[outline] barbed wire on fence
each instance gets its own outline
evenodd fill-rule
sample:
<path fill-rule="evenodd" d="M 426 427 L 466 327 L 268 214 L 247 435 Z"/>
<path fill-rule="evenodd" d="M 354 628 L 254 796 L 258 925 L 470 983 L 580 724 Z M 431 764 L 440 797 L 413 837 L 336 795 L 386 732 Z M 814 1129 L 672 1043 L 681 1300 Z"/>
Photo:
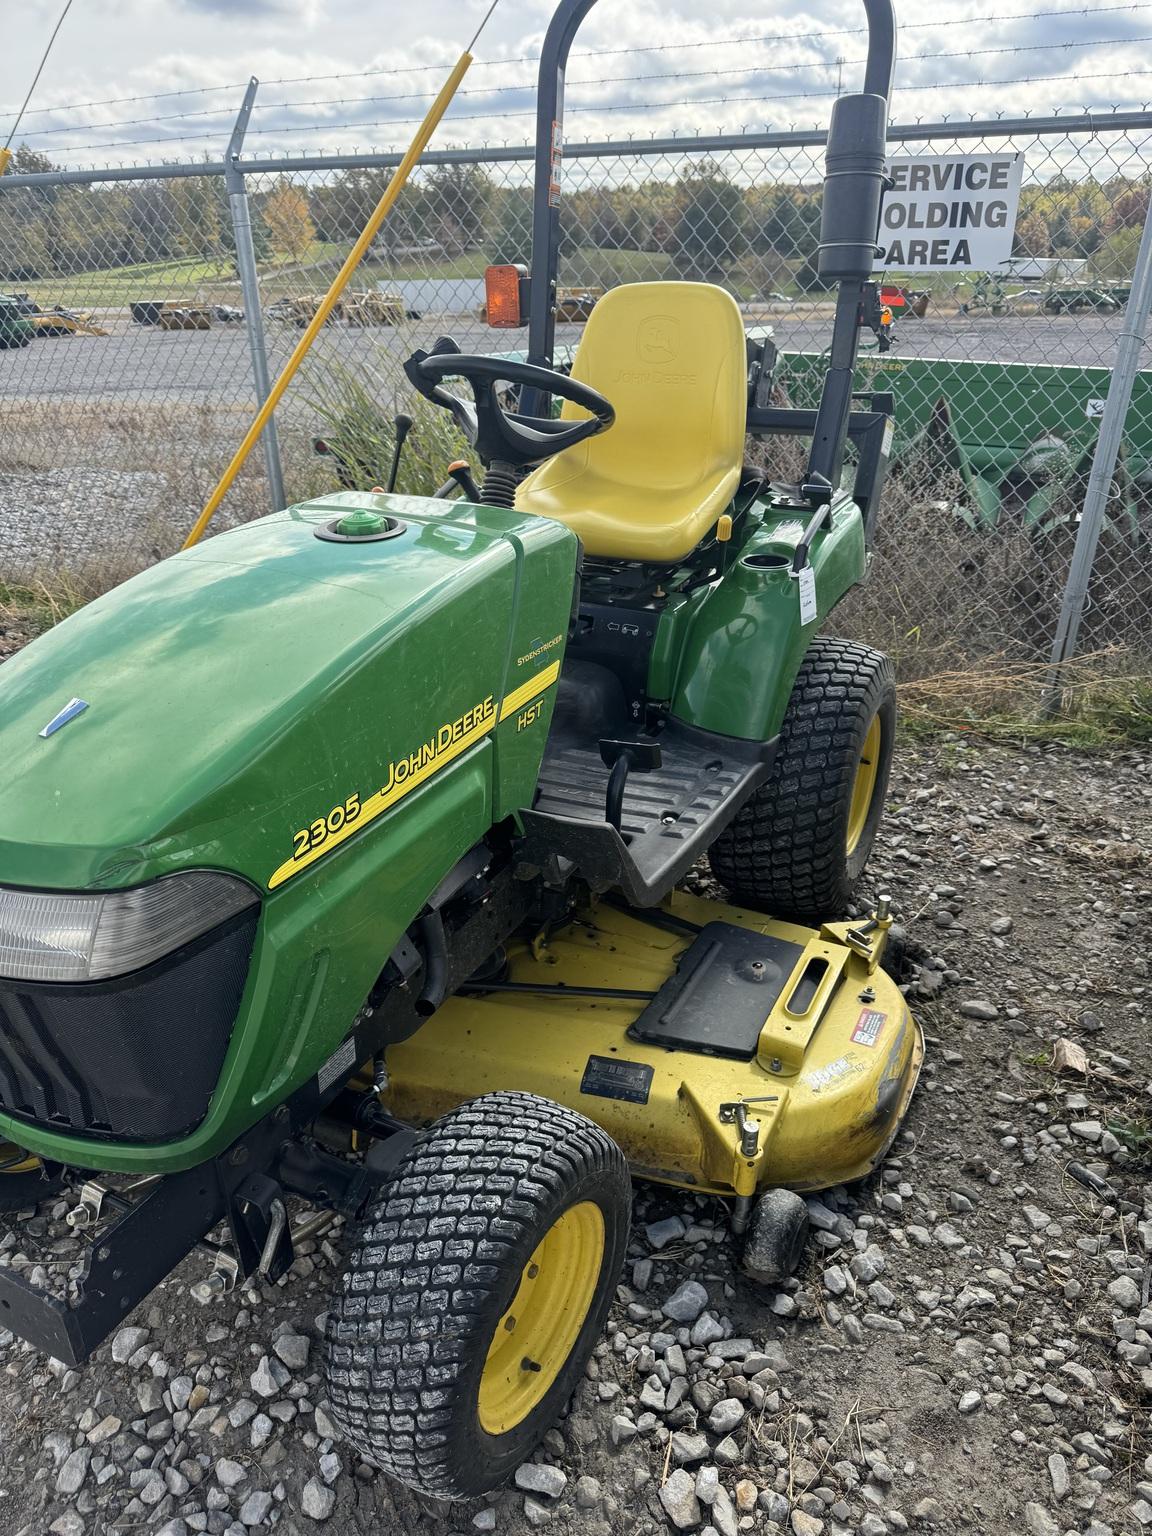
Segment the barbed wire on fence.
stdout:
<path fill-rule="evenodd" d="M 867 37 L 866 27 L 848 27 L 810 32 L 756 33 L 727 38 L 702 38 L 682 42 L 639 45 L 610 49 L 576 49 L 570 57 L 577 64 L 581 59 L 629 55 L 635 56 L 686 50 L 697 51 L 712 48 L 788 42 L 822 41 L 835 37 Z M 1152 9 L 1152 0 L 1130 0 L 1123 4 L 1004 12 L 964 18 L 965 26 L 1021 20 L 1033 21 L 1057 17 L 1088 16 L 1093 18 L 1117 12 L 1130 13 Z M 27 117 L 99 106 L 123 104 L 244 89 L 245 80 L 35 108 L 26 113 Z M 433 63 L 328 74 L 264 79 L 266 84 L 318 83 L 325 80 L 399 76 L 440 71 L 451 59 L 446 59 Z M 539 64 L 538 53 L 478 60 L 471 68 L 475 71 L 523 63 Z M 954 16 L 940 19 L 902 22 L 901 34 L 957 25 Z M 571 85 L 583 84 L 578 72 L 570 76 Z M 15 108 L 0 108 L 0 118 L 14 112 Z"/>
<path fill-rule="evenodd" d="M 650 57 L 691 49 L 696 53 L 737 46 L 745 50 L 774 46 L 769 59 L 748 57 L 735 67 L 646 70 L 642 73 L 572 74 L 569 88 L 594 94 L 592 100 L 570 103 L 569 112 L 619 118 L 640 113 L 692 113 L 706 109 L 763 108 L 789 103 L 829 101 L 841 91 L 844 76 L 862 63 L 835 51 L 835 39 L 862 36 L 861 28 L 848 27 L 824 32 L 787 31 L 586 51 L 577 58 Z M 239 83 L 41 108 L 33 116 L 66 118 L 31 128 L 25 142 L 62 156 L 111 153 L 132 148 L 203 146 L 218 140 L 233 106 L 204 104 L 205 95 L 241 88 Z M 1103 81 L 1140 81 L 1152 71 L 1133 69 L 1128 51 L 1149 40 L 1142 36 L 1095 36 L 971 48 L 923 50 L 905 60 L 905 70 L 960 59 L 1040 58 L 1060 54 L 1077 65 L 1060 73 L 1013 73 L 996 79 L 991 68 L 973 78 L 908 81 L 896 95 L 964 92 L 979 110 L 979 93 L 1077 82 L 1090 88 Z M 430 90 L 416 89 L 370 94 L 265 99 L 250 133 L 283 142 L 296 135 L 396 132 L 419 120 L 419 110 L 412 116 L 385 113 L 356 120 L 356 110 L 427 101 Z M 484 121 L 496 127 L 529 119 L 532 108 L 517 109 L 515 98 L 530 94 L 534 82 L 527 76 L 521 79 L 479 83 L 458 93 L 483 105 L 482 111 L 450 113 L 447 127 Z M 194 97 L 200 102 L 180 111 L 165 110 L 104 121 L 77 122 L 74 115 L 83 109 L 142 101 L 176 101 Z M 269 83 L 315 85 L 334 79 L 402 80 L 440 69 L 433 64 L 371 69 L 350 74 L 285 77 Z M 1017 18 L 1088 16 L 1099 22 L 1113 13 L 1137 14 L 1150 7 L 1152 0 L 1134 0 L 1128 5 L 988 16 L 982 20 L 996 25 Z M 765 91 L 760 81 L 811 73 L 836 77 L 811 90 Z M 667 100 L 668 83 L 728 79 L 735 85 L 727 94 L 693 95 L 688 88 Z M 481 61 L 477 68 L 489 71 L 535 61 L 531 54 Z M 780 42 L 817 50 L 805 58 L 782 61 L 776 56 Z M 905 33 L 955 25 L 955 20 L 938 18 L 908 23 Z M 222 126 L 202 132 L 184 125 L 219 119 Z M 96 136 L 89 142 L 60 143 L 59 138 L 88 133 Z M 604 99 L 622 87 L 631 87 L 627 101 Z M 153 128 L 153 135 L 122 136 L 130 128 Z M 1126 57 L 1114 59 L 1099 51 L 1123 48 Z M 1106 68 L 1090 67 L 1096 56 L 1109 59 Z M 737 89 L 741 81 L 755 83 L 752 90 Z M 327 110 L 340 108 L 341 123 Z"/>

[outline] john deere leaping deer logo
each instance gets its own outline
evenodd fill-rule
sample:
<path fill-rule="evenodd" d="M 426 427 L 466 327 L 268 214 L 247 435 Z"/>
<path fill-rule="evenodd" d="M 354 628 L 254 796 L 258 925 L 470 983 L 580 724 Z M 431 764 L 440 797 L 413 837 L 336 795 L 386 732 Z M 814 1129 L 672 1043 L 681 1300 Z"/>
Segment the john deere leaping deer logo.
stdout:
<path fill-rule="evenodd" d="M 643 321 L 639 328 L 637 338 L 637 350 L 640 361 L 647 364 L 660 364 L 672 362 L 677 357 L 679 349 L 679 328 L 677 320 L 673 317 L 664 315 L 654 315 Z"/>

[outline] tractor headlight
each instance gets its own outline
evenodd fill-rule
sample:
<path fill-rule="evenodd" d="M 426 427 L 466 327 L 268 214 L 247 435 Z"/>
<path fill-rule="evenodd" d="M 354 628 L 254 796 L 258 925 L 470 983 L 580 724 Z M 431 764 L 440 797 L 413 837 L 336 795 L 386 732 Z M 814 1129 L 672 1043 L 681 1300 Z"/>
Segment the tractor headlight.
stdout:
<path fill-rule="evenodd" d="M 260 900 L 252 887 L 234 876 L 205 871 L 171 875 L 134 889 L 93 893 L 56 893 L 0 887 L 0 978 L 48 983 L 89 982 L 122 976 L 144 968 L 254 905 Z"/>

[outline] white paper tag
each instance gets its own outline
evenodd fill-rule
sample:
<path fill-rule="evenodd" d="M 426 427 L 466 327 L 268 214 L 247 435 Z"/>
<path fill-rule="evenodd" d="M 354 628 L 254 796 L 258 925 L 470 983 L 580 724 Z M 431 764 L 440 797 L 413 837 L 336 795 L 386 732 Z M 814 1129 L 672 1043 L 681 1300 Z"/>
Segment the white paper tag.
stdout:
<path fill-rule="evenodd" d="M 818 616 L 814 569 L 809 565 L 805 565 L 797 575 L 801 626 L 805 626 L 815 621 Z"/>

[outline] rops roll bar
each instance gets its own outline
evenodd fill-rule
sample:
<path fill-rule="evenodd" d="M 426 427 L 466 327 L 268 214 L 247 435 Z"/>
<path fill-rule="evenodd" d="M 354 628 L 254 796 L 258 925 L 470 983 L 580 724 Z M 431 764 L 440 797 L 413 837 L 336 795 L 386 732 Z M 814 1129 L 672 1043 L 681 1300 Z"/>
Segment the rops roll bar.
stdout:
<path fill-rule="evenodd" d="M 818 265 L 820 276 L 839 284 L 829 364 L 812 439 L 812 449 L 804 488 L 816 502 L 828 502 L 841 474 L 851 406 L 852 387 L 864 295 L 874 260 L 884 176 L 887 116 L 896 52 L 896 23 L 891 0 L 863 0 L 869 30 L 863 92 L 836 100 L 829 125 Z M 565 72 L 572 41 L 596 0 L 562 0 L 548 27 L 541 52 L 537 93 L 528 361 L 548 367 L 553 357 L 560 234 L 559 219 Z"/>

